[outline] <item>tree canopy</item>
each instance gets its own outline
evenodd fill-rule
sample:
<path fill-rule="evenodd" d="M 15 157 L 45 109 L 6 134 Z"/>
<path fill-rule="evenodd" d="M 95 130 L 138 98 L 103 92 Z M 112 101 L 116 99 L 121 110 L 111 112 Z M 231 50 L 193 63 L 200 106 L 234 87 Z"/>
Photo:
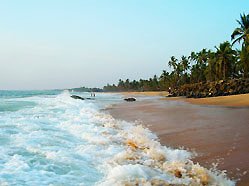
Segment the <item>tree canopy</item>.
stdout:
<path fill-rule="evenodd" d="M 163 70 L 161 75 L 158 78 L 155 74 L 153 78 L 136 80 L 131 81 L 128 79 L 124 81 L 120 79 L 117 85 L 108 85 L 104 87 L 104 91 L 151 91 L 166 90 L 170 87 L 175 88 L 187 84 L 204 82 L 224 80 L 228 79 L 237 78 L 249 78 L 249 14 L 241 14 L 239 20 L 237 20 L 238 26 L 239 27 L 235 28 L 231 35 L 231 44 L 229 41 L 225 41 L 216 46 L 215 46 L 213 50 L 204 48 L 200 51 L 196 52 L 192 52 L 188 55 L 182 55 L 178 60 L 175 56 L 171 56 L 168 62 L 168 66 L 171 70 L 169 71 Z M 241 44 L 241 48 L 239 49 L 233 47 L 235 43 Z"/>

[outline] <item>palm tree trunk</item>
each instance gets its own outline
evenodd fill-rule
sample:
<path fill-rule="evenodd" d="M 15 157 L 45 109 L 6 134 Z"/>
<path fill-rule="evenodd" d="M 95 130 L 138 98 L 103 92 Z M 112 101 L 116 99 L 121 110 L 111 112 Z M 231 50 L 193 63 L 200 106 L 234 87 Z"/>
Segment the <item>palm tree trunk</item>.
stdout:
<path fill-rule="evenodd" d="M 226 64 L 224 60 L 223 69 L 223 80 L 227 79 L 226 78 Z"/>

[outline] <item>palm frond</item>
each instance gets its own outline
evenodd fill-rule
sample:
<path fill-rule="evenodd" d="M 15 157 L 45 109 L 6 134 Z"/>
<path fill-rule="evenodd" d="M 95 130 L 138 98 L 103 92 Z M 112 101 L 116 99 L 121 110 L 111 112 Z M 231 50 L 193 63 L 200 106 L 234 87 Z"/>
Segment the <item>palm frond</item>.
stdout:
<path fill-rule="evenodd" d="M 241 43 L 239 42 L 243 39 L 244 35 L 241 35 L 241 36 L 235 39 L 232 43 L 233 46 L 236 42 Z"/>
<path fill-rule="evenodd" d="M 236 36 L 243 34 L 243 30 L 240 28 L 236 28 L 233 32 L 231 36 L 231 40 L 234 40 Z"/>
<path fill-rule="evenodd" d="M 240 20 L 241 25 L 240 23 L 241 27 L 241 29 L 242 27 L 244 31 L 245 29 L 249 28 L 249 13 L 248 15 L 244 15 L 246 14 L 244 13 L 240 15 L 241 21 Z"/>

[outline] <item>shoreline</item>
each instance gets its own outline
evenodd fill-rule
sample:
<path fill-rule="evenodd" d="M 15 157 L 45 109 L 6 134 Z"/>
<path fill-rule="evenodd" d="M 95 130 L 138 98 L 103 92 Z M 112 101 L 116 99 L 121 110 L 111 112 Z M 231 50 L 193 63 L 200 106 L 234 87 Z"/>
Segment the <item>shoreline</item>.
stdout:
<path fill-rule="evenodd" d="M 129 91 L 127 92 L 118 92 L 121 94 L 125 96 L 160 96 L 164 97 L 169 95 L 170 94 L 166 91 L 152 91 L 136 92 Z"/>
<path fill-rule="evenodd" d="M 175 97 L 165 97 L 169 95 L 170 94 L 166 91 L 153 91 L 137 92 L 133 92 L 129 91 L 131 92 L 114 92 L 121 94 L 126 97 L 146 96 L 157 96 L 161 97 L 161 100 L 179 101 L 183 101 L 191 104 L 200 105 L 220 106 L 229 107 L 249 107 L 249 94 L 240 94 L 236 95 L 220 96 L 215 97 L 197 98 Z"/>
<path fill-rule="evenodd" d="M 229 178 L 234 179 L 241 179 L 237 185 L 244 186 L 249 184 L 248 172 L 249 170 L 249 161 L 247 158 L 249 154 L 247 149 L 249 145 L 249 127 L 248 123 L 249 119 L 249 109 L 238 104 L 237 108 L 230 108 L 223 104 L 219 104 L 223 107 L 211 106 L 207 106 L 211 104 L 204 99 L 211 99 L 209 98 L 200 98 L 195 102 L 189 102 L 185 100 L 190 98 L 159 98 L 160 94 L 158 91 L 153 98 L 153 93 L 147 94 L 131 92 L 129 93 L 125 92 L 123 96 L 137 96 L 138 100 L 136 102 L 128 103 L 126 102 L 114 105 L 106 110 L 108 112 L 115 118 L 132 122 L 138 121 L 155 133 L 156 133 L 162 145 L 168 146 L 174 148 L 183 147 L 199 154 L 193 160 L 200 163 L 203 167 L 211 168 L 211 163 L 218 163 L 218 170 L 227 170 Z M 243 99 L 244 97 L 249 95 L 236 95 L 236 99 Z M 146 100 L 140 99 L 140 96 L 149 97 Z M 219 98 L 221 97 L 216 97 L 215 102 Z"/>
<path fill-rule="evenodd" d="M 179 101 L 184 101 L 191 104 L 202 105 L 208 105 L 230 107 L 249 107 L 249 94 L 239 94 L 239 95 L 221 96 L 216 97 L 200 98 L 192 98 L 176 97 L 172 97 L 162 98 L 162 100 L 166 100 Z"/>

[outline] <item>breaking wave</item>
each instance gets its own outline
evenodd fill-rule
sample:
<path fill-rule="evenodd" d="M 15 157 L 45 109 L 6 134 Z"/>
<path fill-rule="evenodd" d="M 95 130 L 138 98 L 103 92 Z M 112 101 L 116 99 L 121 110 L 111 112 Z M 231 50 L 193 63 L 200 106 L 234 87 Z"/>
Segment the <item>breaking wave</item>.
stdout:
<path fill-rule="evenodd" d="M 75 100 L 71 98 L 69 92 L 65 92 L 56 96 L 37 96 L 21 98 L 15 98 L 19 101 L 30 101 L 36 103 L 31 107 L 25 107 L 14 112 L 0 112 L 0 185 L 97 185 L 101 186 L 118 185 L 193 185 L 232 186 L 236 184 L 227 178 L 225 172 L 220 171 L 213 169 L 209 170 L 191 161 L 192 153 L 182 149 L 174 149 L 161 145 L 156 135 L 142 125 L 114 119 L 111 115 L 100 110 L 105 106 L 118 100 L 118 95 L 106 94 L 101 94 L 94 100 Z M 109 100 L 103 104 L 103 100 Z"/>

